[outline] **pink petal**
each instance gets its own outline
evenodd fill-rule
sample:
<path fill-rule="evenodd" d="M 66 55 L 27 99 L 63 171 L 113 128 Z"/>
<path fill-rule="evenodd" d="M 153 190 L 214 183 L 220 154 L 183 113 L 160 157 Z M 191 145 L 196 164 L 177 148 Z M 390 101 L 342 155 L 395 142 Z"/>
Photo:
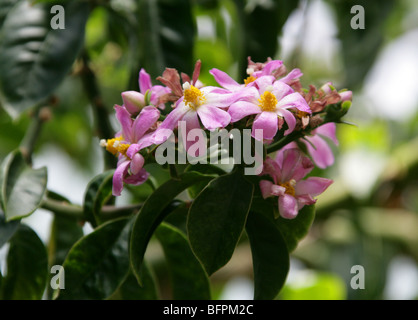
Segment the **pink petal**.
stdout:
<path fill-rule="evenodd" d="M 270 75 L 274 72 L 273 71 L 279 68 L 283 65 L 283 61 L 279 60 L 273 60 L 269 62 L 264 66 L 264 67 L 262 71 L 263 73 L 263 75 Z"/>
<path fill-rule="evenodd" d="M 304 112 L 311 113 L 309 106 L 306 101 L 299 93 L 295 92 L 285 96 L 281 99 L 278 102 L 277 106 L 281 108 L 286 108 L 295 107 L 299 110 Z"/>
<path fill-rule="evenodd" d="M 139 85 L 140 91 L 143 95 L 144 94 L 149 90 L 152 88 L 152 84 L 150 75 L 142 68 L 140 71 L 139 76 Z"/>
<path fill-rule="evenodd" d="M 236 122 L 249 115 L 261 113 L 262 110 L 260 108 L 257 104 L 251 102 L 245 101 L 238 101 L 234 103 L 229 107 L 228 112 L 230 114 L 232 122 Z"/>
<path fill-rule="evenodd" d="M 269 75 L 265 75 L 258 78 L 254 81 L 254 85 L 258 88 L 260 95 L 264 93 L 268 87 L 272 86 L 275 80 L 274 76 Z"/>
<path fill-rule="evenodd" d="M 214 68 L 209 71 L 209 73 L 213 75 L 218 84 L 222 86 L 222 87 L 231 91 L 236 91 L 237 89 L 241 89 L 241 85 L 239 84 L 226 73 L 222 71 L 215 68 Z"/>
<path fill-rule="evenodd" d="M 266 158 L 263 164 L 263 170 L 260 175 L 269 175 L 272 177 L 275 184 L 279 183 L 281 181 L 280 176 L 281 178 L 281 169 L 277 161 L 275 161 L 269 157 L 266 157 Z"/>
<path fill-rule="evenodd" d="M 149 175 L 149 174 L 145 169 L 141 169 L 137 174 L 125 177 L 124 182 L 128 184 L 136 186 L 142 184 L 148 179 Z"/>
<path fill-rule="evenodd" d="M 283 158 L 284 152 L 285 150 L 294 148 L 298 149 L 297 143 L 295 142 L 290 142 L 282 148 L 276 153 L 275 161 L 279 164 L 281 165 L 283 162 Z"/>
<path fill-rule="evenodd" d="M 204 93 L 206 100 L 205 104 L 220 108 L 227 108 L 231 106 L 235 102 L 241 99 L 245 99 L 250 98 L 254 96 L 255 92 L 249 88 L 243 89 L 235 92 L 229 93 L 220 93 L 220 88 L 212 87 L 205 87 L 200 90 Z M 223 92 L 228 92 L 227 90 Z"/>
<path fill-rule="evenodd" d="M 177 105 L 177 107 L 172 110 L 161 124 L 156 131 L 154 136 L 156 144 L 157 143 L 162 143 L 167 140 L 168 137 L 167 132 L 171 130 L 171 131 L 178 126 L 178 122 L 183 118 L 185 114 L 191 110 L 188 106 L 182 102 Z"/>
<path fill-rule="evenodd" d="M 296 125 L 296 119 L 292 112 L 289 111 L 285 109 L 283 109 L 278 112 L 279 114 L 281 113 L 285 120 L 288 126 L 288 128 L 284 133 L 284 135 L 287 135 L 291 133 L 294 129 Z"/>
<path fill-rule="evenodd" d="M 334 163 L 334 156 L 332 150 L 325 140 L 318 136 L 304 137 L 309 141 L 304 141 L 308 151 L 316 165 L 322 169 L 326 168 L 330 166 Z"/>
<path fill-rule="evenodd" d="M 318 134 L 322 136 L 326 137 L 330 139 L 334 142 L 335 146 L 339 144 L 338 140 L 336 136 L 336 124 L 331 122 L 320 126 L 313 131 L 314 134 Z"/>
<path fill-rule="evenodd" d="M 276 134 L 278 130 L 278 118 L 276 114 L 277 113 L 264 111 L 257 115 L 256 117 L 253 124 L 252 129 L 252 135 L 255 139 L 255 130 L 258 129 L 262 129 L 263 131 L 263 141 L 264 139 L 268 140 L 272 140 Z"/>
<path fill-rule="evenodd" d="M 159 110 L 155 107 L 151 106 L 146 106 L 148 107 L 143 108 L 140 113 L 134 121 L 133 126 L 133 141 L 130 141 L 134 143 L 138 142 L 140 138 L 142 138 L 145 133 L 154 125 L 159 118 L 160 114 Z"/>
<path fill-rule="evenodd" d="M 228 112 L 213 106 L 206 105 L 202 105 L 196 110 L 204 127 L 209 130 L 213 130 L 217 128 L 223 128 L 227 126 L 231 121 L 231 117 Z"/>
<path fill-rule="evenodd" d="M 271 188 L 273 185 L 274 184 L 270 181 L 266 180 L 261 180 L 259 183 L 259 185 L 262 195 L 263 198 L 265 199 L 271 196 L 272 195 Z"/>
<path fill-rule="evenodd" d="M 133 142 L 133 136 L 132 127 L 133 121 L 132 121 L 130 113 L 124 107 L 117 105 L 115 105 L 115 107 L 116 117 L 121 125 L 121 132 L 124 140 L 126 141 Z"/>
<path fill-rule="evenodd" d="M 119 163 L 114 173 L 112 181 L 113 182 L 112 193 L 115 196 L 120 196 L 123 189 L 123 185 L 124 177 L 127 173 L 129 165 L 130 165 L 130 161 L 124 161 L 120 163 Z"/>
<path fill-rule="evenodd" d="M 179 127 L 181 132 L 180 131 L 182 141 L 185 148 L 188 153 L 193 156 L 200 156 L 200 154 L 193 154 L 189 153 L 190 147 L 194 146 L 198 151 L 206 148 L 206 140 L 201 129 L 200 123 L 198 117 L 197 112 L 193 111 L 189 111 L 191 112 L 186 113 L 182 120 L 182 122 Z M 199 144 L 205 142 L 204 146 Z M 189 138 L 191 137 L 195 138 L 192 140 Z M 190 133 L 193 129 L 193 134 Z M 194 144 L 198 144 L 197 146 Z"/>
<path fill-rule="evenodd" d="M 141 154 L 137 153 L 132 157 L 132 158 L 130 166 L 131 173 L 134 175 L 138 174 L 141 169 L 143 168 L 145 160 L 144 158 Z"/>
<path fill-rule="evenodd" d="M 295 92 L 294 91 L 289 85 L 288 85 L 283 82 L 279 81 L 275 81 L 273 84 L 273 88 L 272 92 L 276 97 L 278 101 L 282 100 L 285 97 Z"/>
<path fill-rule="evenodd" d="M 282 170 L 282 182 L 293 180 L 298 181 L 304 177 L 312 170 L 314 166 L 311 160 L 307 157 L 303 156 L 300 150 L 292 148 L 293 149 L 288 149 L 284 151 L 283 157 Z"/>
<path fill-rule="evenodd" d="M 333 182 L 332 180 L 320 177 L 310 177 L 305 180 L 298 181 L 295 187 L 295 194 L 298 195 L 309 195 L 312 197 L 317 196 L 324 192 Z"/>
<path fill-rule="evenodd" d="M 300 71 L 301 70 L 296 68 L 296 69 L 291 70 L 286 76 L 278 80 L 282 82 L 283 82 L 287 84 L 290 84 L 292 81 L 297 79 L 301 77 L 304 74 Z"/>
<path fill-rule="evenodd" d="M 279 212 L 282 217 L 286 219 L 292 219 L 296 217 L 298 213 L 298 207 L 297 200 L 292 196 L 288 194 L 284 194 L 284 195 L 279 197 L 278 202 L 279 208 Z"/>

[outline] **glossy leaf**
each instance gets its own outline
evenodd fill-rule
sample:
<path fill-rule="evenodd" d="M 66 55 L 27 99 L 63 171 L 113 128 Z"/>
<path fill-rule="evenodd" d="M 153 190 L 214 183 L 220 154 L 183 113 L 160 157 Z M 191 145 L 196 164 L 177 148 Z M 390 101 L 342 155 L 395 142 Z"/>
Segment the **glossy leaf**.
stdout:
<path fill-rule="evenodd" d="M 191 299 L 195 300 L 202 299 L 210 299 L 210 289 L 208 277 L 199 261 L 196 258 L 192 252 L 186 236 L 177 228 L 168 224 L 163 223 L 156 229 L 156 235 L 162 246 L 169 266 L 173 290 L 173 299 L 181 299 L 179 300 Z"/>
<path fill-rule="evenodd" d="M 250 242 L 253 262 L 254 278 L 254 299 L 261 299 L 266 300 L 275 298 L 284 284 L 289 270 L 289 255 L 286 243 L 280 231 L 277 227 L 272 219 L 263 214 L 251 212 L 248 217 L 246 228 L 247 233 Z"/>
<path fill-rule="evenodd" d="M 142 286 L 140 286 L 137 279 L 131 271 L 122 284 L 114 294 L 109 299 L 116 300 L 156 300 L 159 298 L 155 280 L 154 275 L 147 263 L 142 264 L 142 269 L 140 273 L 142 281 Z"/>
<path fill-rule="evenodd" d="M 11 221 L 7 222 L 4 215 L 3 211 L 0 209 L 0 248 L 6 243 L 8 242 L 10 238 L 11 238 L 18 228 L 20 221 Z"/>
<path fill-rule="evenodd" d="M 28 226 L 20 224 L 18 229 L 10 240 L 10 246 L 7 258 L 7 273 L 3 280 L 3 300 L 41 300 L 47 282 L 48 272 L 47 252 L 43 243 L 36 233 Z"/>
<path fill-rule="evenodd" d="M 292 252 L 297 246 L 300 240 L 301 240 L 307 235 L 314 220 L 315 216 L 315 205 L 308 206 L 304 206 L 299 212 L 295 219 L 285 219 L 281 217 L 276 219 L 276 223 L 286 241 L 288 248 L 289 252 Z"/>
<path fill-rule="evenodd" d="M 234 251 L 238 241 L 242 233 L 251 203 L 253 194 L 253 185 L 247 181 L 241 171 L 236 170 L 231 173 L 217 178 L 210 182 L 206 188 L 202 190 L 191 206 L 187 223 L 188 236 L 193 251 L 205 268 L 206 272 L 210 275 L 227 263 L 230 259 Z"/>
<path fill-rule="evenodd" d="M 189 187 L 196 183 L 203 181 L 209 182 L 212 178 L 211 176 L 207 176 L 194 172 L 188 172 L 180 175 L 179 179 L 171 179 L 160 186 L 145 202 L 138 214 L 133 227 L 130 248 L 130 256 L 132 268 L 135 275 L 140 283 L 142 282 L 139 272 L 148 243 L 151 237 L 158 226 L 163 220 L 173 209 L 167 208 L 176 196 Z"/>
<path fill-rule="evenodd" d="M 64 5 L 65 13 L 65 29 L 55 29 L 51 28 L 51 20 L 50 5 L 32 5 L 27 1 L 19 1 L 8 13 L 3 24 L 0 41 L 0 87 L 2 94 L 2 104 L 12 116 L 17 116 L 26 109 L 30 108 L 46 99 L 57 87 L 68 73 L 84 41 L 84 27 L 89 14 L 89 6 L 87 2 L 73 1 Z"/>
<path fill-rule="evenodd" d="M 83 206 L 84 213 L 93 226 L 94 227 L 101 223 L 100 216 L 100 212 L 102 207 L 105 203 L 112 195 L 112 181 L 114 170 L 110 170 L 102 173 L 93 178 L 89 183 L 86 189 Z"/>
<path fill-rule="evenodd" d="M 29 215 L 35 211 L 40 205 L 46 191 L 47 179 L 47 170 L 45 167 L 38 169 L 33 169 L 26 164 L 20 151 L 16 150 L 7 156 L 2 163 L 0 174 L 0 199 L 1 205 L 6 217 L 7 221 L 20 219 Z"/>
<path fill-rule="evenodd" d="M 58 295 L 58 299 L 103 299 L 109 297 L 121 284 L 129 272 L 129 259 L 128 255 L 129 239 L 131 224 L 127 218 L 117 219 L 103 224 L 89 234 L 79 240 L 70 250 L 65 260 L 63 265 L 65 272 L 65 289 L 59 290 Z"/>
<path fill-rule="evenodd" d="M 19 0 L 3 0 L 1 1 L 0 12 L 0 28 L 1 28 L 7 15 L 13 7 L 17 2 L 18 4 Z"/>
<path fill-rule="evenodd" d="M 140 49 L 142 66 L 150 73 L 153 78 L 157 77 L 164 71 L 165 67 L 175 68 L 190 75 L 194 64 L 193 57 L 193 52 L 195 29 L 192 13 L 192 6 L 190 0 L 139 0 L 138 12 Z"/>

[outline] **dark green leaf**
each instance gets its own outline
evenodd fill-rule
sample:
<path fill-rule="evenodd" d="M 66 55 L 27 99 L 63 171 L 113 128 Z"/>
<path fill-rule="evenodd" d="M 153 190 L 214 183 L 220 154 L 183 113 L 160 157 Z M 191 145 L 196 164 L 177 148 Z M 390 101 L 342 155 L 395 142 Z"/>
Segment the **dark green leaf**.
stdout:
<path fill-rule="evenodd" d="M 58 291 L 58 299 L 103 299 L 109 297 L 120 285 L 123 282 L 129 271 L 129 259 L 128 255 L 129 239 L 131 224 L 127 218 L 121 218 L 123 219 L 113 220 L 100 226 L 91 233 L 81 239 L 72 247 L 65 260 L 63 265 L 65 272 L 65 289 Z"/>
<path fill-rule="evenodd" d="M 295 219 L 285 219 L 281 217 L 276 219 L 276 223 L 286 241 L 288 248 L 289 252 L 292 252 L 297 246 L 299 241 L 303 239 L 307 234 L 314 220 L 315 214 L 315 205 L 308 206 L 304 206 L 299 212 Z"/>
<path fill-rule="evenodd" d="M 19 225 L 20 221 L 12 221 L 6 222 L 3 211 L 0 208 L 0 248 L 11 238 L 16 231 Z"/>
<path fill-rule="evenodd" d="M 235 0 L 238 10 L 241 10 L 241 16 L 245 37 L 243 44 L 245 48 L 244 53 L 243 62 L 246 66 L 247 57 L 251 57 L 254 62 L 264 62 L 269 57 L 273 58 L 277 52 L 278 48 L 278 37 L 285 22 L 290 14 L 298 6 L 298 1 L 275 0 L 269 1 L 252 1 L 246 7 L 243 0 Z M 242 68 L 244 72 L 246 68 Z"/>
<path fill-rule="evenodd" d="M 224 171 L 218 167 L 208 164 L 198 164 L 194 165 L 190 165 L 187 169 L 186 167 L 186 171 L 196 171 L 205 174 L 212 174 L 221 175 L 225 174 L 225 171 Z M 193 199 L 197 197 L 197 196 L 206 185 L 206 183 L 204 182 L 200 182 L 188 188 L 188 192 L 190 197 Z"/>
<path fill-rule="evenodd" d="M 195 27 L 193 19 L 191 1 L 187 0 L 139 0 L 138 17 L 141 61 L 143 66 L 151 75 L 154 78 L 160 75 L 163 71 L 165 67 L 175 68 L 190 75 L 194 64 L 193 57 L 193 52 L 195 31 Z"/>
<path fill-rule="evenodd" d="M 131 271 L 122 284 L 115 293 L 108 299 L 117 300 L 157 300 L 159 299 L 156 285 L 153 272 L 150 268 L 147 263 L 142 264 L 142 269 L 140 273 L 143 284 L 140 286 L 137 279 Z"/>
<path fill-rule="evenodd" d="M 33 213 L 40 205 L 46 191 L 47 177 L 47 172 L 46 168 L 34 169 L 30 168 L 25 162 L 23 157 L 20 151 L 16 150 L 7 156 L 2 163 L 0 174 L 0 199 L 1 205 L 6 217 L 7 221 L 20 219 Z"/>
<path fill-rule="evenodd" d="M 3 281 L 3 299 L 8 300 L 41 300 L 46 285 L 48 274 L 47 252 L 43 243 L 32 229 L 25 225 L 21 224 L 18 229 L 10 240 L 10 246 L 7 259 L 7 273 Z"/>
<path fill-rule="evenodd" d="M 139 271 L 142 264 L 144 255 L 150 239 L 157 227 L 172 210 L 172 208 L 167 208 L 176 196 L 187 188 L 196 183 L 203 181 L 209 182 L 212 178 L 211 176 L 207 176 L 194 172 L 187 172 L 179 176 L 179 179 L 172 179 L 166 182 L 162 185 L 146 200 L 137 217 L 133 227 L 130 248 L 130 255 L 132 268 L 135 275 L 141 283 Z"/>
<path fill-rule="evenodd" d="M 0 30 L 2 26 L 7 15 L 13 7 L 19 0 L 1 0 L 0 13 Z"/>
<path fill-rule="evenodd" d="M 26 109 L 30 108 L 46 99 L 53 92 L 68 73 L 84 41 L 84 27 L 89 14 L 89 6 L 87 2 L 72 1 L 64 5 L 65 15 L 65 29 L 55 29 L 51 28 L 51 20 L 53 16 L 50 12 L 51 5 L 30 5 L 28 1 L 19 1 L 8 13 L 4 21 L 0 37 L 0 84 L 2 103 L 8 112 L 13 116 L 17 116 Z"/>
<path fill-rule="evenodd" d="M 254 279 L 254 299 L 274 299 L 284 284 L 286 279 L 289 268 L 289 255 L 284 238 L 272 219 L 263 214 L 255 212 L 251 212 L 248 217 L 246 229 L 250 242 L 253 261 Z"/>
<path fill-rule="evenodd" d="M 112 179 L 114 170 L 109 170 L 98 175 L 91 180 L 86 189 L 83 207 L 84 213 L 88 219 L 92 224 L 94 228 L 103 221 L 100 220 L 100 212 L 104 204 L 109 200 L 112 195 Z"/>
<path fill-rule="evenodd" d="M 217 178 L 210 182 L 206 188 L 202 190 L 191 206 L 187 223 L 188 234 L 192 249 L 196 256 L 201 261 L 209 275 L 215 272 L 229 261 L 234 251 L 238 241 L 242 233 L 251 203 L 253 194 L 253 185 L 245 179 L 242 172 L 236 170 L 231 173 Z"/>
<path fill-rule="evenodd" d="M 156 235 L 162 246 L 169 266 L 169 271 L 171 275 L 173 290 L 173 298 L 182 300 L 185 299 L 210 299 L 210 292 L 209 279 L 202 266 L 196 258 L 191 250 L 186 236 L 178 229 L 168 224 L 163 223 L 156 229 Z"/>

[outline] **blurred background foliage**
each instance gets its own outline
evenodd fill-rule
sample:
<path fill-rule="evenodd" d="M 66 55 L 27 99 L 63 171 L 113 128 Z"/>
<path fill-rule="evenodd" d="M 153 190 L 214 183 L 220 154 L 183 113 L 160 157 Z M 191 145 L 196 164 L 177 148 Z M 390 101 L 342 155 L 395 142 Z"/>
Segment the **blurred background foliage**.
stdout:
<path fill-rule="evenodd" d="M 122 103 L 121 91 L 138 90 L 138 71 L 144 67 L 154 79 L 168 66 L 191 75 L 196 59 L 202 60 L 201 82 L 210 85 L 216 85 L 208 70 L 218 68 L 229 73 L 238 81 L 244 78 L 248 55 L 253 61 L 264 62 L 268 57 L 283 60 L 289 71 L 296 66 L 303 71 L 302 84 L 320 86 L 330 80 L 337 88 L 353 90 L 353 105 L 345 119 L 352 124 L 338 124 L 339 146 L 334 148 L 336 160 L 332 168 L 314 173 L 334 179 L 335 183 L 318 200 L 316 217 L 308 235 L 292 254 L 291 273 L 278 299 L 418 299 L 418 100 L 418 55 L 418 4 L 411 0 L 354 1 L 348 0 L 306 0 L 296 1 L 274 0 L 100 0 L 88 2 L 84 41 L 75 60 L 51 90 L 42 88 L 47 94 L 35 102 L 50 105 L 50 119 L 43 124 L 33 157 L 35 166 L 47 165 L 49 172 L 48 188 L 65 196 L 75 203 L 81 203 L 86 183 L 105 168 L 102 151 L 98 146 L 99 138 L 109 138 L 118 129 L 113 118 L 113 105 Z M 216 298 L 246 298 L 252 272 L 251 257 L 247 241 L 243 239 L 230 262 L 212 277 Z M 11 115 L 6 102 L 12 94 L 3 87 L 3 106 L 0 110 L 0 160 L 19 145 L 29 125 L 33 109 L 22 104 L 18 114 Z M 52 216 L 40 210 L 27 220 L 45 243 L 50 242 Z M 135 202 L 152 192 L 148 185 L 138 188 L 130 188 L 118 202 Z M 365 29 L 351 29 L 350 22 L 354 15 L 350 11 L 353 5 L 363 5 L 365 14 Z M 365 289 L 352 289 L 349 282 L 354 275 L 350 271 L 355 264 L 365 268 Z M 147 254 L 161 276 L 165 274 L 158 245 L 151 246 Z M 0 27 L 7 17 L 7 6 L 19 2 L 1 0 Z M 169 176 L 157 167 L 151 167 L 157 185 Z M 106 117 L 109 125 L 105 131 L 96 122 Z M 32 1 L 38 3 L 63 4 L 67 1 Z M 0 37 L 13 37 L 16 27 L 6 36 L 4 31 Z M 161 293 L 166 294 L 162 280 Z"/>

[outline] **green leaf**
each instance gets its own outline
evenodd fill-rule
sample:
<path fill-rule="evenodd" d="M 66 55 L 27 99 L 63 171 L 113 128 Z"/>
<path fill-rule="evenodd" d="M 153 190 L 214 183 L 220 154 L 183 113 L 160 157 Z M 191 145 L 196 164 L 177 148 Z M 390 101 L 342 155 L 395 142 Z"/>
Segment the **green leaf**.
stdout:
<path fill-rule="evenodd" d="M 3 299 L 8 300 L 41 300 L 46 285 L 48 274 L 47 252 L 43 243 L 35 232 L 28 226 L 20 224 L 18 229 L 10 240 L 10 246 L 7 258 L 7 273 L 3 280 Z"/>
<path fill-rule="evenodd" d="M 169 271 L 171 275 L 173 290 L 173 298 L 181 300 L 189 299 L 196 300 L 209 300 L 211 296 L 210 291 L 209 279 L 202 266 L 196 258 L 190 248 L 186 235 L 184 234 L 177 228 L 168 224 L 163 223 L 156 229 L 156 235 L 162 246 L 169 266 Z"/>
<path fill-rule="evenodd" d="M 245 38 L 243 42 L 244 48 L 244 65 L 246 66 L 248 56 L 255 62 L 262 62 L 266 61 L 268 57 L 274 58 L 278 50 L 278 38 L 282 28 L 290 14 L 298 6 L 298 1 L 275 0 L 269 1 L 253 1 L 246 6 L 243 0 L 235 0 L 237 8 L 240 12 Z M 241 68 L 244 73 L 246 68 Z M 245 77 L 246 73 L 241 75 Z"/>
<path fill-rule="evenodd" d="M 68 73 L 84 41 L 84 27 L 89 14 L 89 6 L 87 2 L 74 1 L 64 4 L 65 16 L 65 29 L 53 29 L 50 24 L 53 17 L 50 12 L 51 5 L 32 5 L 27 1 L 19 1 L 8 13 L 2 27 L 0 37 L 0 77 L 1 101 L 7 111 L 14 117 L 46 99 L 58 86 Z"/>
<path fill-rule="evenodd" d="M 110 299 L 117 300 L 157 300 L 159 299 L 156 285 L 153 272 L 150 268 L 147 263 L 143 263 L 140 273 L 142 281 L 142 286 L 140 286 L 137 279 L 131 271 L 122 284 L 115 293 L 115 294 L 110 297 Z"/>
<path fill-rule="evenodd" d="M 175 68 L 190 75 L 194 64 L 193 57 L 195 30 L 191 1 L 187 0 L 139 0 L 138 12 L 140 51 L 142 65 L 151 75 L 154 78 L 158 76 L 163 72 L 165 67 Z"/>
<path fill-rule="evenodd" d="M 91 233 L 82 238 L 72 247 L 65 260 L 63 266 L 65 273 L 65 289 L 60 289 L 58 293 L 58 299 L 103 299 L 109 297 L 120 285 L 123 282 L 129 271 L 129 261 L 128 252 L 131 223 L 128 218 L 121 218 L 123 219 L 113 220 L 100 226 Z"/>
<path fill-rule="evenodd" d="M 4 216 L 4 212 L 0 209 L 0 248 L 11 238 L 18 228 L 20 221 L 11 221 L 7 222 Z"/>
<path fill-rule="evenodd" d="M 102 173 L 93 178 L 89 183 L 86 189 L 83 207 L 84 213 L 88 219 L 92 223 L 93 227 L 95 227 L 102 222 L 100 218 L 100 212 L 104 204 L 111 198 L 112 194 L 112 181 L 114 170 L 110 170 Z"/>
<path fill-rule="evenodd" d="M 194 165 L 191 165 L 186 168 L 186 172 L 193 171 L 199 172 L 205 174 L 210 174 L 221 175 L 225 174 L 225 171 L 220 168 L 210 164 L 198 164 Z M 192 199 L 196 198 L 199 193 L 206 187 L 206 183 L 204 182 L 200 182 L 188 188 L 188 191 L 187 189 L 189 195 Z"/>
<path fill-rule="evenodd" d="M 45 167 L 38 169 L 33 169 L 26 164 L 21 152 L 19 150 L 15 150 L 4 159 L 0 170 L 0 199 L 1 205 L 6 217 L 7 221 L 20 219 L 29 215 L 35 211 L 40 205 L 46 191 L 47 179 L 47 170 Z"/>
<path fill-rule="evenodd" d="M 276 221 L 277 226 L 280 230 L 285 240 L 288 247 L 289 252 L 292 252 L 297 246 L 300 240 L 301 240 L 307 235 L 312 224 L 314 220 L 315 214 L 315 205 L 308 206 L 304 206 L 299 212 L 295 219 L 286 219 L 279 217 Z"/>
<path fill-rule="evenodd" d="M 3 0 L 1 1 L 0 12 L 0 28 L 2 27 L 7 15 L 13 7 L 19 0 Z"/>
<path fill-rule="evenodd" d="M 145 202 L 138 214 L 133 227 L 130 248 L 130 255 L 132 268 L 135 275 L 140 283 L 142 282 L 139 272 L 148 243 L 151 237 L 158 226 L 171 211 L 168 207 L 175 197 L 187 188 L 196 183 L 203 181 L 209 182 L 213 177 L 204 175 L 194 172 L 187 172 L 179 176 L 179 179 L 173 179 L 169 180 L 160 186 Z"/>
<path fill-rule="evenodd" d="M 201 262 L 205 268 L 206 272 L 210 275 L 227 263 L 230 259 L 234 251 L 238 241 L 242 233 L 251 203 L 253 194 L 253 185 L 244 178 L 242 171 L 236 170 L 231 173 L 217 178 L 210 182 L 206 188 L 202 190 L 191 206 L 187 223 L 188 234 L 191 246 L 194 253 Z"/>
<path fill-rule="evenodd" d="M 255 212 L 251 212 L 248 217 L 246 228 L 250 243 L 253 261 L 254 279 L 254 299 L 261 299 L 266 300 L 275 298 L 284 284 L 289 270 L 289 254 L 286 243 L 280 231 L 277 227 L 272 219 L 263 214 Z"/>

